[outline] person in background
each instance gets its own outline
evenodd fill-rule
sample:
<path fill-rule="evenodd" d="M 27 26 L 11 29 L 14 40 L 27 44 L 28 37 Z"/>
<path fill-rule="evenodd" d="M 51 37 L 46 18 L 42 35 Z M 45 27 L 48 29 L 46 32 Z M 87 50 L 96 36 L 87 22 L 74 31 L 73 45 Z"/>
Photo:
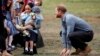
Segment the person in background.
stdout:
<path fill-rule="evenodd" d="M 14 25 L 12 21 L 11 12 L 12 0 L 8 0 L 6 7 L 6 16 L 5 14 L 6 18 L 5 23 L 7 25 L 5 25 L 9 31 L 8 34 L 8 36 L 6 40 L 6 47 L 8 52 L 11 53 L 11 52 L 14 48 L 12 45 L 13 37 L 17 32 L 17 30 L 16 30 Z"/>
<path fill-rule="evenodd" d="M 12 6 L 11 9 L 11 13 L 12 19 L 14 19 L 20 15 L 20 14 L 23 10 L 24 5 L 22 4 L 24 4 L 23 1 L 24 0 L 13 0 Z"/>
<path fill-rule="evenodd" d="M 2 12 L 1 13 L 5 14 L 6 7 L 7 3 L 8 0 L 1 0 L 1 8 Z"/>
<path fill-rule="evenodd" d="M 24 41 L 22 36 L 20 32 L 16 29 L 15 25 L 18 24 L 20 24 L 19 17 L 20 17 L 20 13 L 23 11 L 23 7 L 24 3 L 23 0 L 13 0 L 12 7 L 11 6 L 11 11 L 12 23 L 13 23 L 14 29 L 16 32 L 17 33 L 13 35 L 13 39 L 12 43 L 13 47 L 16 47 L 12 49 L 18 48 L 17 47 L 17 44 L 20 44 L 23 48 L 24 44 L 23 41 L 24 43 Z"/>
<path fill-rule="evenodd" d="M 6 26 L 5 28 L 4 23 L 6 18 L 5 14 L 7 2 L 9 0 L 0 0 L 0 56 L 13 56 L 7 52 L 6 45 L 6 39 L 8 35 L 7 32 L 8 32 Z"/>
<path fill-rule="evenodd" d="M 42 6 L 42 0 L 23 0 L 24 4 L 24 6 L 23 4 L 24 8 L 23 9 L 25 8 L 26 5 L 30 3 L 34 5 L 35 6 Z M 25 10 L 23 10 L 23 11 L 24 11 Z"/>
<path fill-rule="evenodd" d="M 42 6 L 43 2 L 42 0 L 34 0 L 34 4 L 37 6 Z"/>
<path fill-rule="evenodd" d="M 5 27 L 6 27 L 8 31 L 8 35 L 6 41 L 6 47 L 8 52 L 11 53 L 11 51 L 13 51 L 15 47 L 12 45 L 13 37 L 16 33 L 17 35 L 17 31 L 13 23 L 10 21 L 6 19 L 5 20 Z"/>
<path fill-rule="evenodd" d="M 1 17 L 0 24 L 0 52 L 1 52 L 0 56 L 13 56 L 11 54 L 7 52 L 6 45 L 6 39 L 8 35 L 7 31 L 8 33 L 9 31 L 5 25 L 4 26 L 5 22 L 6 16 L 5 16 L 2 14 L 0 14 L 0 19 Z"/>
<path fill-rule="evenodd" d="M 91 49 L 87 43 L 86 45 L 86 42 L 90 42 L 93 38 L 94 33 L 93 32 L 92 27 L 84 20 L 72 14 L 69 14 L 67 11 L 66 7 L 63 5 L 59 5 L 58 7 L 57 5 L 56 12 L 56 16 L 57 18 L 61 18 L 62 26 L 61 32 L 61 36 L 62 38 L 61 39 L 64 47 L 62 51 L 61 52 L 61 56 L 70 56 L 71 50 L 72 45 L 76 50 L 79 50 L 78 54 L 81 56 L 86 56 L 90 53 Z"/>
<path fill-rule="evenodd" d="M 11 15 L 11 9 L 13 1 L 12 0 L 8 0 L 7 3 L 6 8 L 5 6 L 6 10 L 5 8 L 6 12 L 6 14 L 7 20 L 11 21 L 12 20 Z"/>

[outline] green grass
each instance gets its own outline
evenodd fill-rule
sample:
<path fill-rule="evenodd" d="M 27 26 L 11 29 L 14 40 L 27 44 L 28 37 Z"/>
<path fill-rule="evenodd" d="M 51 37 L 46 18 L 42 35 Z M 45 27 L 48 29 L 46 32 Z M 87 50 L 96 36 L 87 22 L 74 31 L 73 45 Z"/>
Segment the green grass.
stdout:
<path fill-rule="evenodd" d="M 65 4 L 69 12 L 80 15 L 80 14 L 85 15 L 99 15 L 100 13 L 100 8 L 99 4 L 100 6 L 100 1 L 98 0 L 44 0 L 44 6 L 43 7 L 44 11 L 47 11 L 47 13 L 46 14 L 50 12 L 53 13 L 54 13 L 54 10 L 57 5 L 62 3 Z M 83 2 L 84 1 L 86 2 Z M 44 13 L 45 13 L 46 12 L 44 12 Z"/>
<path fill-rule="evenodd" d="M 62 48 L 59 35 L 60 27 L 60 19 L 56 19 L 55 16 L 55 10 L 56 6 L 62 3 L 65 4 L 66 7 L 70 13 L 74 14 L 83 18 L 90 23 L 93 27 L 93 29 L 95 33 L 94 40 L 88 44 L 93 48 L 93 51 L 90 56 L 92 56 L 93 53 L 94 55 L 97 54 L 99 55 L 100 51 L 100 42 L 99 44 L 100 38 L 100 25 L 99 27 L 100 23 L 100 0 L 43 0 L 43 5 L 42 7 L 44 19 L 41 30 L 42 35 L 44 40 L 45 46 L 46 47 L 40 48 L 38 50 L 39 54 L 37 55 L 33 55 L 36 56 L 59 56 L 59 54 Z M 24 56 L 26 55 L 22 55 L 23 49 L 21 48 L 19 48 L 12 53 L 16 56 Z"/>

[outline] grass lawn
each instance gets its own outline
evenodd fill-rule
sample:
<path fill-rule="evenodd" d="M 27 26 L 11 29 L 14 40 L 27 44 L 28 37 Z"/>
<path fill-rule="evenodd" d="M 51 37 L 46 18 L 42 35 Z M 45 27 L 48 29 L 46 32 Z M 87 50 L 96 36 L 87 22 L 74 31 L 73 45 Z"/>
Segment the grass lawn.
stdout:
<path fill-rule="evenodd" d="M 60 51 L 62 50 L 62 46 L 60 40 L 59 34 L 60 30 L 60 19 L 56 19 L 54 13 L 55 15 L 55 7 L 60 4 L 62 3 L 66 5 L 66 8 L 69 10 L 67 11 L 81 17 L 90 23 L 93 27 L 95 34 L 93 41 L 88 44 L 92 47 L 93 50 L 90 55 L 91 56 L 96 56 L 94 55 L 100 56 L 100 41 L 99 43 L 100 39 L 100 25 L 99 27 L 100 23 L 100 0 L 43 0 L 43 4 L 42 8 L 43 12 L 42 11 L 44 18 L 44 20 L 42 26 L 41 31 L 45 45 L 45 47 L 41 48 L 38 49 L 38 53 L 40 54 L 36 55 L 33 56 L 59 56 Z M 13 52 L 14 56 L 24 56 L 26 55 L 22 55 L 23 49 L 21 48 L 19 48 Z M 74 50 L 73 48 L 72 52 Z M 27 54 L 26 56 L 28 56 Z"/>

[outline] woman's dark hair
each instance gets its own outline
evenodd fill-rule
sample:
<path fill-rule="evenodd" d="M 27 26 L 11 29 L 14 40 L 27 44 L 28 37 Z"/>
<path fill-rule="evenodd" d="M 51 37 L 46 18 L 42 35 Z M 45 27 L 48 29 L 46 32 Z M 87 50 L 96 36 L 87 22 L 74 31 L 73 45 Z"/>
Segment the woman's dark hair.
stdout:
<path fill-rule="evenodd" d="M 35 6 L 34 5 L 33 3 L 28 3 L 28 4 L 31 8 Z"/>
<path fill-rule="evenodd" d="M 23 5 L 25 3 L 22 1 L 18 3 L 22 4 L 20 5 Z"/>

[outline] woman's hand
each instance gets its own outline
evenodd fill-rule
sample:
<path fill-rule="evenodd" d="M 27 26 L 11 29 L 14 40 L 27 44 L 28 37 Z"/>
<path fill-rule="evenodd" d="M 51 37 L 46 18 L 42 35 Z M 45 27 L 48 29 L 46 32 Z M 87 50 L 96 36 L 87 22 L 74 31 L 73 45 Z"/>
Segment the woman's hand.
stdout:
<path fill-rule="evenodd" d="M 15 25 L 18 30 L 22 30 L 22 27 L 19 25 Z"/>

